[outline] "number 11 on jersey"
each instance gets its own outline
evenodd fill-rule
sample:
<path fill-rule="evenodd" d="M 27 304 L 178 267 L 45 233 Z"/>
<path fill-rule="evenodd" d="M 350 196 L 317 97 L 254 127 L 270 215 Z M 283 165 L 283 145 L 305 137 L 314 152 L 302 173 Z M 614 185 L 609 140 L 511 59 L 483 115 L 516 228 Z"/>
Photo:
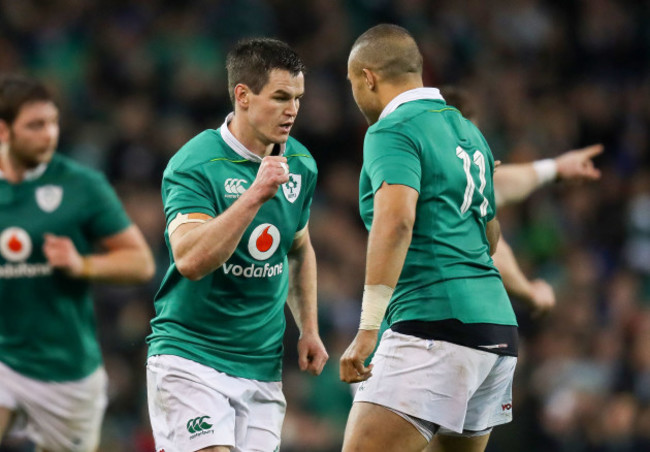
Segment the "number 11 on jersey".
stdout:
<path fill-rule="evenodd" d="M 463 202 L 461 206 L 461 213 L 467 212 L 471 205 L 476 185 L 471 174 L 471 169 L 472 161 L 479 169 L 479 184 L 478 191 L 483 200 L 480 207 L 481 218 L 487 214 L 488 201 L 483 194 L 486 184 L 486 180 L 485 175 L 486 171 L 485 164 L 485 159 L 483 155 L 479 150 L 475 151 L 472 158 L 470 158 L 469 154 L 459 146 L 456 149 L 456 156 L 463 161 L 463 167 L 467 180 L 467 184 L 465 189 Z"/>

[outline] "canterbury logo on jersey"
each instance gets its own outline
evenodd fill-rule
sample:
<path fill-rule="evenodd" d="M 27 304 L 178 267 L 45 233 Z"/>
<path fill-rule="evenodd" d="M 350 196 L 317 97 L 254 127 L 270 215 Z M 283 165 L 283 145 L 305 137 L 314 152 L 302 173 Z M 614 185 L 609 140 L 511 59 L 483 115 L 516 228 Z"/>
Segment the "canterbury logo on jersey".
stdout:
<path fill-rule="evenodd" d="M 39 264 L 28 264 L 24 262 L 31 256 L 33 246 L 31 239 L 28 233 L 23 229 L 19 227 L 9 227 L 0 233 L 0 254 L 8 262 L 4 265 L 0 265 L 0 278 L 16 278 L 46 276 L 52 274 L 52 269 L 50 265 L 45 263 Z"/>
<path fill-rule="evenodd" d="M 246 191 L 247 187 L 244 185 L 249 183 L 245 179 L 233 178 L 227 178 L 224 183 L 224 188 L 226 192 L 225 198 L 237 198 Z"/>

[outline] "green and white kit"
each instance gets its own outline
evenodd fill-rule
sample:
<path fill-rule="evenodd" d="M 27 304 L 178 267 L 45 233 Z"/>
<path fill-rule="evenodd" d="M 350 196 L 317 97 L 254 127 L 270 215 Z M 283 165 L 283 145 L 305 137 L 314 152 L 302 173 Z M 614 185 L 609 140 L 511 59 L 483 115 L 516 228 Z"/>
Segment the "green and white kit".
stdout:
<path fill-rule="evenodd" d="M 120 232 L 129 226 L 130 222 L 116 194 L 103 175 L 80 165 L 63 156 L 55 154 L 51 162 L 40 166 L 28 173 L 24 181 L 18 184 L 11 184 L 0 174 L 0 361 L 22 375 L 39 380 L 60 382 L 78 380 L 88 376 L 102 364 L 101 353 L 96 338 L 96 325 L 89 283 L 83 280 L 69 278 L 62 272 L 51 268 L 43 252 L 44 234 L 49 233 L 69 237 L 81 255 L 92 253 L 94 242 Z"/>
<path fill-rule="evenodd" d="M 156 315 L 152 322 L 152 333 L 148 338 L 150 356 L 164 354 L 181 356 L 233 376 L 264 381 L 281 381 L 282 343 L 285 323 L 284 308 L 288 291 L 288 271 L 287 254 L 297 233 L 306 227 L 317 177 L 315 161 L 305 147 L 290 137 L 288 142 L 280 148 L 279 154 L 287 158 L 291 180 L 281 186 L 276 195 L 263 205 L 246 231 L 232 256 L 217 270 L 198 281 L 187 280 L 179 272 L 170 251 L 171 264 L 155 300 Z M 163 176 L 162 193 L 167 225 L 179 214 L 201 213 L 215 218 L 236 201 L 254 181 L 262 159 L 246 149 L 228 130 L 229 117 L 221 128 L 202 132 L 190 141 L 171 159 Z M 166 240 L 169 248 L 169 238 L 166 232 Z"/>

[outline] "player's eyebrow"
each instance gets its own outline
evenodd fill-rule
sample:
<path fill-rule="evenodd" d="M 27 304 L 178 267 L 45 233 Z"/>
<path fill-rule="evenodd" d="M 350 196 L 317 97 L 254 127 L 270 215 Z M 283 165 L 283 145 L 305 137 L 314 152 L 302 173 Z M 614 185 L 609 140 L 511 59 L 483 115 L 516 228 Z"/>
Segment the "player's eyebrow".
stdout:
<path fill-rule="evenodd" d="M 303 96 L 304 95 L 304 91 L 297 95 L 295 95 L 281 88 L 277 88 L 273 93 L 273 95 L 282 95 L 288 97 L 294 97 L 299 98 Z"/>

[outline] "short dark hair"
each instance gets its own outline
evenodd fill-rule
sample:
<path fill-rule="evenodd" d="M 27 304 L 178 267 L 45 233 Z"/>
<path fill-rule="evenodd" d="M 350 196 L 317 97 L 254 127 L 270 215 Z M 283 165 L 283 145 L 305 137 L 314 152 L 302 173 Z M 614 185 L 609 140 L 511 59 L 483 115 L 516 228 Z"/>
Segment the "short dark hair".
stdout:
<path fill-rule="evenodd" d="M 293 76 L 297 76 L 301 72 L 305 72 L 305 66 L 298 54 L 285 43 L 279 40 L 266 38 L 254 38 L 239 41 L 229 53 L 226 60 L 226 67 L 228 75 L 228 87 L 231 100 L 235 106 L 234 91 L 235 86 L 240 83 L 247 85 L 255 94 L 259 94 L 268 81 L 270 72 L 275 69 L 286 70 Z"/>
<path fill-rule="evenodd" d="M 392 24 L 379 24 L 364 32 L 353 44 L 351 53 L 356 51 L 355 62 L 359 70 L 364 67 L 376 71 L 388 80 L 394 80 L 409 74 L 422 74 L 423 59 L 414 38 L 405 28 Z"/>
<path fill-rule="evenodd" d="M 53 101 L 53 97 L 47 88 L 40 82 L 30 77 L 14 74 L 0 74 L 0 119 L 11 125 L 18 115 L 21 109 L 25 104 L 42 101 L 44 102 Z"/>

